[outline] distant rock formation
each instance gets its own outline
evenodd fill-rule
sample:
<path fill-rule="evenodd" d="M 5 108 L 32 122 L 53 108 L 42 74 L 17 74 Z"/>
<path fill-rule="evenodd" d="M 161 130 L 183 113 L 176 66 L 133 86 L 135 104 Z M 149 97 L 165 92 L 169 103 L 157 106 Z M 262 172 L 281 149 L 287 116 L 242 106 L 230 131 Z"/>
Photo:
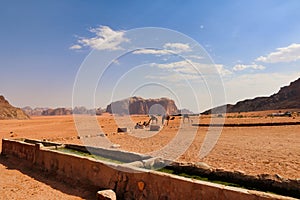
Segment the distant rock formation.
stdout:
<path fill-rule="evenodd" d="M 180 109 L 178 112 L 178 113 L 183 114 L 195 114 L 193 112 L 187 109 L 183 108 L 184 109 Z"/>
<path fill-rule="evenodd" d="M 23 107 L 22 109 L 27 115 L 32 116 L 41 116 L 43 112 L 44 111 L 50 109 L 48 108 L 41 108 L 37 107 L 39 108 L 34 108 L 34 109 L 29 106 L 25 106 L 27 107 Z"/>
<path fill-rule="evenodd" d="M 95 110 L 93 110 L 93 113 L 89 113 L 92 112 L 86 108 L 87 107 L 81 106 L 79 107 L 75 107 L 73 110 L 73 114 L 94 114 L 95 112 Z"/>
<path fill-rule="evenodd" d="M 228 113 L 235 112 L 242 112 L 257 111 L 270 110 L 287 109 L 291 109 L 300 108 L 300 77 L 299 79 L 293 82 L 291 82 L 289 86 L 282 87 L 279 91 L 279 92 L 268 97 L 259 97 L 252 99 L 241 101 L 240 101 L 234 105 L 230 104 L 225 105 L 211 109 L 204 112 L 201 114 L 210 114 L 212 111 L 214 109 L 213 113 L 223 113 L 226 108 Z"/>
<path fill-rule="evenodd" d="M 99 115 L 103 115 L 101 114 L 105 112 L 105 109 L 100 108 L 94 109 L 87 109 L 86 107 L 82 106 L 78 107 L 75 107 L 72 112 L 74 113 L 72 114 L 81 114 L 96 115 L 94 114 Z"/>
<path fill-rule="evenodd" d="M 167 98 L 151 99 L 144 99 L 140 97 L 131 97 L 126 99 L 114 102 L 113 102 L 107 106 L 106 111 L 107 112 L 115 114 L 146 114 L 158 114 L 163 115 L 161 114 L 169 113 L 170 115 L 178 113 L 178 109 L 173 100 Z"/>
<path fill-rule="evenodd" d="M 104 111 L 105 113 L 105 109 L 100 108 L 94 109 L 87 109 L 86 107 L 82 106 L 73 108 L 75 109 L 67 108 L 54 108 L 56 109 L 45 107 L 47 108 L 34 108 L 34 109 L 29 106 L 25 106 L 27 107 L 23 107 L 22 109 L 27 115 L 32 116 L 42 116 L 65 115 L 75 114 L 92 115 L 101 115 Z"/>
<path fill-rule="evenodd" d="M 54 109 L 48 109 L 43 111 L 42 114 L 42 115 L 47 116 L 62 115 L 70 115 L 72 114 L 72 110 L 71 109 L 63 108 L 58 108 Z"/>
<path fill-rule="evenodd" d="M 9 102 L 3 97 L 5 96 L 0 96 L 0 120 L 3 119 L 19 119 L 21 120 L 25 119 L 29 119 L 29 116 L 23 112 L 24 111 L 19 108 L 17 108 L 9 104 Z"/>

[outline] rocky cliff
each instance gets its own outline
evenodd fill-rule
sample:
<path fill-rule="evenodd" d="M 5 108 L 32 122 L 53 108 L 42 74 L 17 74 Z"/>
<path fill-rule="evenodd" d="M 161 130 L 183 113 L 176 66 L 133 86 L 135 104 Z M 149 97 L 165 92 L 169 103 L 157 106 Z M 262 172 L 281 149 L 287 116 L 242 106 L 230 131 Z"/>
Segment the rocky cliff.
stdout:
<path fill-rule="evenodd" d="M 107 106 L 106 111 L 107 112 L 117 114 L 166 114 L 164 113 L 174 114 L 178 113 L 178 109 L 173 100 L 167 98 L 151 99 L 144 99 L 140 97 L 132 97 L 119 101 L 113 102 Z"/>
<path fill-rule="evenodd" d="M 257 111 L 268 110 L 287 109 L 291 109 L 300 108 L 300 77 L 299 79 L 293 82 L 291 82 L 289 86 L 282 87 L 279 91 L 279 92 L 272 95 L 268 97 L 259 97 L 242 101 L 240 101 L 234 105 L 229 104 L 222 106 L 214 108 L 214 113 L 223 112 L 225 107 L 227 107 L 227 112 L 240 112 Z M 203 114 L 207 114 L 211 113 L 212 109 L 203 112 Z"/>
<path fill-rule="evenodd" d="M 0 95 L 0 120 L 3 119 L 29 119 L 29 116 L 23 112 L 20 108 L 17 108 L 9 104 L 9 102 L 4 98 L 5 97 Z"/>

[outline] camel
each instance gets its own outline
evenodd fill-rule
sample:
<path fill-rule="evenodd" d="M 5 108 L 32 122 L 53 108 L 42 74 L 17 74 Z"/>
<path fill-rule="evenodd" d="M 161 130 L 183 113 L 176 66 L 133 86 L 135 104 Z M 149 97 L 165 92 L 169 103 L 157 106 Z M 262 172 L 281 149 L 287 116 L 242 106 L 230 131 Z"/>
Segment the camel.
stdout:
<path fill-rule="evenodd" d="M 167 125 L 168 127 L 169 120 L 174 120 L 175 119 L 174 115 L 172 118 L 170 115 L 166 114 L 162 116 L 162 125 L 164 125 L 164 121 L 167 120 Z"/>
<path fill-rule="evenodd" d="M 150 120 L 147 122 L 145 121 L 143 122 L 143 126 L 148 127 L 150 124 L 152 119 L 148 119 Z"/>
<path fill-rule="evenodd" d="M 149 127 L 151 120 L 150 118 L 148 121 L 144 121 L 143 124 L 140 122 L 136 123 L 135 127 L 133 128 L 138 129 L 144 129 L 145 127 Z"/>
<path fill-rule="evenodd" d="M 190 121 L 190 119 L 188 114 L 184 114 L 182 115 L 183 117 L 183 121 L 184 123 L 186 118 L 187 118 L 189 123 Z"/>
<path fill-rule="evenodd" d="M 158 119 L 157 117 L 153 115 L 149 115 L 149 117 L 150 117 L 152 122 L 156 121 L 155 122 L 157 125 Z"/>
<path fill-rule="evenodd" d="M 134 128 L 137 129 L 143 129 L 144 127 L 143 123 L 142 125 L 141 122 L 139 122 L 137 123 L 136 124 Z"/>

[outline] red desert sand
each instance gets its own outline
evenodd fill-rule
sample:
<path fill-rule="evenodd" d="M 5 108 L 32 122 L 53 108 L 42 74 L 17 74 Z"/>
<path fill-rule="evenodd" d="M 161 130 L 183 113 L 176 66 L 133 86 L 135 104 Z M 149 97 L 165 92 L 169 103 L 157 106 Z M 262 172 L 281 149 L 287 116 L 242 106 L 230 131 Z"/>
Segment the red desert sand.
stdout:
<path fill-rule="evenodd" d="M 150 119 L 146 116 L 125 116 L 117 117 L 107 114 L 97 117 L 100 126 L 112 143 L 120 145 L 120 149 L 134 152 L 145 153 L 160 149 L 169 143 L 176 135 L 179 129 L 186 131 L 196 131 L 196 137 L 185 153 L 178 158 L 177 161 L 184 162 L 205 162 L 215 168 L 222 168 L 226 170 L 237 171 L 243 171 L 248 174 L 278 174 L 283 177 L 288 178 L 300 178 L 300 125 L 285 126 L 245 127 L 223 127 L 221 135 L 213 150 L 203 159 L 199 159 L 199 152 L 208 129 L 208 127 L 196 127 L 187 122 L 180 127 L 181 118 L 177 117 L 166 126 L 159 132 L 148 138 L 142 138 L 136 137 L 132 134 L 122 133 L 120 134 L 116 132 L 118 126 L 115 121 L 122 122 L 130 119 L 132 124 Z M 84 186 L 75 186 L 64 184 L 53 177 L 49 177 L 38 171 L 34 171 L 28 166 L 13 159 L 7 159 L 0 157 L 0 199 L 92 199 L 95 197 L 96 189 L 84 189 Z M 0 138 L 20 138 L 43 139 L 63 143 L 69 143 L 82 144 L 82 140 L 77 139 L 77 133 L 72 115 L 67 116 L 34 117 L 30 120 L 0 120 Z M 264 112 L 234 113 L 227 115 L 225 122 L 230 124 L 249 123 L 294 122 L 300 122 L 300 117 L 266 117 L 271 111 Z M 199 122 L 204 124 L 209 123 L 213 119 L 217 121 L 220 120 L 214 116 L 202 116 Z M 200 117 L 193 116 L 189 118 L 195 123 Z M 159 120 L 158 124 L 162 124 Z M 128 128 L 133 129 L 133 126 Z"/>

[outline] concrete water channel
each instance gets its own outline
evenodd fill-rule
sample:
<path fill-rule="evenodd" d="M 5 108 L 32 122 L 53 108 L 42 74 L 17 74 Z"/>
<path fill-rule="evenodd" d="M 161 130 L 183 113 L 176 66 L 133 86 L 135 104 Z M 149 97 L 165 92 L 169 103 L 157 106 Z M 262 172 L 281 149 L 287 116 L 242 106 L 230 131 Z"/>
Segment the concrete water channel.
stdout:
<path fill-rule="evenodd" d="M 70 144 L 62 144 L 43 141 L 24 139 L 14 140 L 2 139 L 2 155 L 18 157 L 21 161 L 29 162 L 44 171 L 53 173 L 84 183 L 92 184 L 102 189 L 111 189 L 115 191 L 119 199 L 254 199 L 293 199 L 292 197 L 300 198 L 297 180 L 286 189 L 278 183 L 274 184 L 273 190 L 261 183 L 255 182 L 260 180 L 253 180 L 249 179 L 250 176 L 239 174 L 240 178 L 232 178 L 234 174 L 224 171 L 207 169 L 197 165 L 171 162 L 145 155 L 113 149 L 108 149 Z M 284 196 L 273 194 L 274 192 L 284 195 Z M 274 180 L 269 180 L 270 183 L 274 183 Z M 143 189 L 138 186 L 143 184 Z M 270 191 L 273 193 L 268 193 L 263 191 Z M 266 178 L 265 183 L 268 183 Z"/>

